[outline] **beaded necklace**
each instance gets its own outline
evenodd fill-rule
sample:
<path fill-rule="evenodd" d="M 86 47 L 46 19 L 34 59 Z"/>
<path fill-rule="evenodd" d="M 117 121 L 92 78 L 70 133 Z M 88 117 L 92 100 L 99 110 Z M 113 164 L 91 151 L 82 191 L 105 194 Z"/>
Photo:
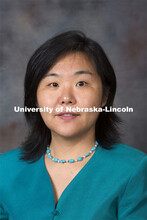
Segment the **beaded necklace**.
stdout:
<path fill-rule="evenodd" d="M 71 163 L 78 162 L 82 161 L 82 160 L 90 155 L 95 151 L 96 151 L 96 150 L 98 146 L 99 145 L 97 141 L 95 141 L 95 145 L 92 147 L 90 151 L 83 156 L 79 157 L 75 160 L 76 159 L 71 159 L 67 160 L 63 159 L 59 160 L 58 158 L 54 158 L 51 154 L 51 150 L 49 149 L 49 145 L 47 145 L 47 149 L 46 152 L 48 156 L 48 158 L 52 159 L 55 163 Z"/>

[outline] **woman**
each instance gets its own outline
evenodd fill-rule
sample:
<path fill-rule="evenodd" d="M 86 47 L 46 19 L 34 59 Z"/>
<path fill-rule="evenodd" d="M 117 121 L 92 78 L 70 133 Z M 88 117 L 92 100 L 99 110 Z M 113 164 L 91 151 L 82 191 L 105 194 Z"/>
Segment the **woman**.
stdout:
<path fill-rule="evenodd" d="M 114 71 L 103 50 L 98 43 L 86 37 L 82 32 L 76 31 L 68 31 L 52 38 L 43 44 L 33 55 L 28 63 L 25 80 L 25 100 L 24 105 L 30 108 L 51 108 L 52 112 L 43 111 L 39 112 L 26 112 L 25 115 L 29 125 L 29 136 L 21 147 L 15 149 L 1 155 L 0 180 L 0 208 L 1 210 L 0 219 L 30 220 L 40 220 L 53 219 L 70 220 L 74 219 L 85 220 L 116 220 L 114 219 L 124 220 L 135 219 L 140 220 L 147 219 L 147 157 L 145 153 L 126 145 L 120 144 L 117 123 L 121 120 L 112 112 L 101 112 L 89 110 L 94 107 L 104 109 L 113 105 L 116 88 L 116 80 Z M 77 108 L 86 110 L 78 112 Z"/>

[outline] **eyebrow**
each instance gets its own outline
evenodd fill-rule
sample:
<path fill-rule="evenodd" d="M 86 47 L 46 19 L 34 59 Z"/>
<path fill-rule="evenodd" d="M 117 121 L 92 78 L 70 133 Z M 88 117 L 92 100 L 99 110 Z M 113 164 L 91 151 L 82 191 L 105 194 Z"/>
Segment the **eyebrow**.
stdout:
<path fill-rule="evenodd" d="M 72 75 L 74 76 L 75 75 L 80 75 L 84 74 L 93 75 L 92 72 L 85 70 L 81 70 L 76 72 Z M 48 73 L 42 78 L 44 78 L 52 76 L 60 77 L 60 75 L 56 73 Z"/>
<path fill-rule="evenodd" d="M 74 75 L 78 75 L 85 74 L 93 75 L 90 71 L 84 70 L 80 70 L 82 71 L 78 71 L 74 73 Z"/>

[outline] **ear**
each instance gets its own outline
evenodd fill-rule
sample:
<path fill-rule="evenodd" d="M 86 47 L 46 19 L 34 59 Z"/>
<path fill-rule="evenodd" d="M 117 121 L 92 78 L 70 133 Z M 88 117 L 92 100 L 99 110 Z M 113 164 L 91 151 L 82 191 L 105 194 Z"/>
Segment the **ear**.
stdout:
<path fill-rule="evenodd" d="M 35 105 L 36 103 L 36 107 L 40 107 L 38 106 L 38 102 L 37 99 Z"/>
<path fill-rule="evenodd" d="M 106 105 L 108 98 L 108 92 L 103 96 L 102 100 L 101 107 L 104 107 Z"/>

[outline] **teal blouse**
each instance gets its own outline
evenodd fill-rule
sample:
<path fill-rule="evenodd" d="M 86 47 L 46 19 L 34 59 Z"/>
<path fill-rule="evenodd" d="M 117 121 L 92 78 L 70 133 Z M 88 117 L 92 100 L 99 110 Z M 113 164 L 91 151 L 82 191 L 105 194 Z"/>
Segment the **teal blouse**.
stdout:
<path fill-rule="evenodd" d="M 73 220 L 143 220 L 147 220 L 147 155 L 141 151 L 126 145 L 120 144 L 114 144 L 111 150 L 107 150 L 99 146 L 91 158 L 69 184 L 63 192 L 55 208 L 55 202 L 52 184 L 44 163 L 44 155 L 36 162 L 32 164 L 19 160 L 20 147 L 0 155 L 0 219 L 7 220 Z"/>

